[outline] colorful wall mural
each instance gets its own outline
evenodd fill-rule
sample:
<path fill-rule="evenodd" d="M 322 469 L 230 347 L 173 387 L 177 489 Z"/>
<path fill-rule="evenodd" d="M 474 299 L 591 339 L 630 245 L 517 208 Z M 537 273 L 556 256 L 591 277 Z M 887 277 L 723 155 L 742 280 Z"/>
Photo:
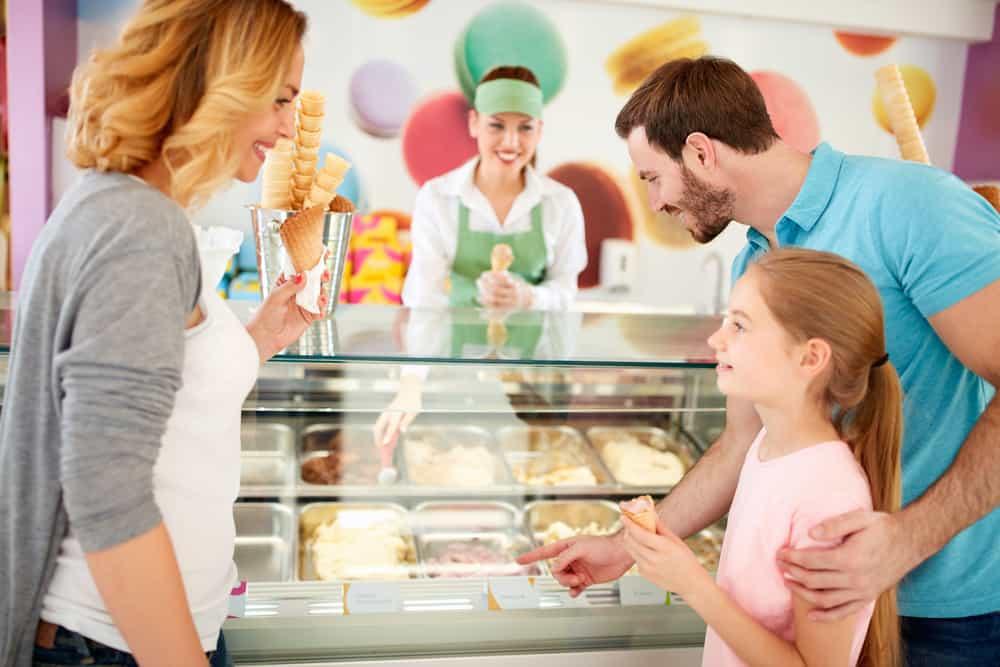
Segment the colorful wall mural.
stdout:
<path fill-rule="evenodd" d="M 672 217 L 649 210 L 622 141 L 613 133 L 613 119 L 628 95 L 653 69 L 666 60 L 709 53 L 731 58 L 749 71 L 761 89 L 779 135 L 804 152 L 824 140 L 848 152 L 897 158 L 897 149 L 875 89 L 874 71 L 886 63 L 899 63 L 933 163 L 950 170 L 957 135 L 967 48 L 962 42 L 890 35 L 859 35 L 817 26 L 722 15 L 696 15 L 658 8 L 575 0 L 298 0 L 296 4 L 310 15 L 311 29 L 306 45 L 305 86 L 321 90 L 328 97 L 324 136 L 334 143 L 325 147 L 351 160 L 355 177 L 340 188 L 364 210 L 410 211 L 419 185 L 467 160 L 476 150 L 467 130 L 466 111 L 476 80 L 494 65 L 519 63 L 532 69 L 541 82 L 546 104 L 538 168 L 577 191 L 586 217 L 590 264 L 581 277 L 581 287 L 598 286 L 601 241 L 610 238 L 631 239 L 636 245 L 639 282 L 627 299 L 651 306 L 707 312 L 728 289 L 728 265 L 744 242 L 744 229 L 736 224 L 709 246 L 696 245 Z M 111 39 L 136 0 L 79 0 L 79 53 L 83 58 L 92 46 Z M 236 185 L 199 213 L 199 222 L 249 228 L 249 217 L 241 206 L 256 199 L 260 185 Z"/>

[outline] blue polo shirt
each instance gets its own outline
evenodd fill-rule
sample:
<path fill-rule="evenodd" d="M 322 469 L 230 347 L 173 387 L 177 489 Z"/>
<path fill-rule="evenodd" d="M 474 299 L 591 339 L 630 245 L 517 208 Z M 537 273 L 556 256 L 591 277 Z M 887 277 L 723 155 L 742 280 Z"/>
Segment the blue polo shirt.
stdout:
<path fill-rule="evenodd" d="M 837 253 L 860 265 L 877 286 L 884 306 L 889 356 L 899 373 L 904 391 L 903 505 L 917 499 L 946 471 L 996 390 L 961 364 L 932 329 L 927 319 L 1000 279 L 1000 217 L 986 201 L 955 177 L 943 171 L 913 162 L 846 155 L 823 143 L 815 149 L 806 180 L 796 199 L 776 225 L 778 246 L 798 246 Z M 900 584 L 898 598 L 901 615 L 939 618 L 977 615 L 1000 610 L 1000 509 L 996 509 L 952 539 L 945 548 L 908 575 Z M 743 274 L 749 262 L 769 250 L 769 240 L 751 227 L 747 244 L 733 263 L 733 281 Z"/>

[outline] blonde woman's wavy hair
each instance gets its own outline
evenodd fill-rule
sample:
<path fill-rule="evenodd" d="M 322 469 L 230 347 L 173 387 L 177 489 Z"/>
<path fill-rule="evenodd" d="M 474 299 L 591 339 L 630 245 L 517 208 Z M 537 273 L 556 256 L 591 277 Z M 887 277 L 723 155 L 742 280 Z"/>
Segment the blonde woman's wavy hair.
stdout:
<path fill-rule="evenodd" d="M 127 23 L 116 46 L 97 51 L 73 73 L 67 134 L 68 158 L 79 167 L 129 174 L 162 156 L 171 175 L 172 197 L 186 207 L 200 206 L 235 176 L 241 159 L 233 149 L 233 134 L 250 115 L 267 110 L 279 94 L 293 56 L 306 31 L 307 18 L 283 0 L 146 0 L 136 15 Z"/>

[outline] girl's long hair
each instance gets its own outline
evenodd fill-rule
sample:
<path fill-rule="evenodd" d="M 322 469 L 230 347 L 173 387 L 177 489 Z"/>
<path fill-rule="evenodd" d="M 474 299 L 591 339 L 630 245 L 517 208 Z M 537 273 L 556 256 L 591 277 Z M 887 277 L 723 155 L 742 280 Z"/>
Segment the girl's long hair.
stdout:
<path fill-rule="evenodd" d="M 250 115 L 266 110 L 279 94 L 290 63 L 306 31 L 307 18 L 282 0 L 147 0 L 124 27 L 117 45 L 94 52 L 73 74 L 67 132 L 68 156 L 77 167 L 131 173 L 162 156 L 171 175 L 172 197 L 184 206 L 199 206 L 235 176 L 240 160 L 233 147 L 233 134 Z"/>
<path fill-rule="evenodd" d="M 798 342 L 816 338 L 827 341 L 832 351 L 831 363 L 822 397 L 829 407 L 832 421 L 841 438 L 849 444 L 869 479 L 874 510 L 892 513 L 900 508 L 901 484 L 900 456 L 902 435 L 902 390 L 894 366 L 883 358 L 886 352 L 882 303 L 876 288 L 860 268 L 838 255 L 813 250 L 782 248 L 766 254 L 750 268 L 760 279 L 760 291 L 767 305 L 783 328 Z M 871 667 L 896 666 L 900 664 L 899 624 L 894 588 L 879 595 L 859 663 Z"/>

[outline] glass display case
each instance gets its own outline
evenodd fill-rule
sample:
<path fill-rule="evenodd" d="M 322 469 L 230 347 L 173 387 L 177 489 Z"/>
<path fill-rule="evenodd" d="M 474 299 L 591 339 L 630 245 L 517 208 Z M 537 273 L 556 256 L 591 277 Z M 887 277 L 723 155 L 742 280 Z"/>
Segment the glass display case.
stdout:
<path fill-rule="evenodd" d="M 522 313 L 492 318 L 476 310 L 427 312 L 375 307 L 341 307 L 333 318 L 317 323 L 300 342 L 263 366 L 257 386 L 245 403 L 241 498 L 235 510 L 238 533 L 236 559 L 242 578 L 249 582 L 242 616 L 226 623 L 227 643 L 240 664 L 339 664 L 372 659 L 425 664 L 523 664 L 535 659 L 550 666 L 559 655 L 587 651 L 587 664 L 699 664 L 705 624 L 683 603 L 632 574 L 573 599 L 552 578 L 546 563 L 524 568 L 513 560 L 521 552 L 575 534 L 606 534 L 618 529 L 617 501 L 643 494 L 666 495 L 724 425 L 724 402 L 716 389 L 713 355 L 705 340 L 719 326 L 716 318 L 633 315 Z M 380 462 L 372 426 L 392 406 L 417 415 L 394 450 L 395 483 L 379 483 Z M 688 540 L 708 568 L 716 565 L 724 529 L 715 525 Z M 404 377 L 419 389 L 404 408 L 397 402 Z"/>
<path fill-rule="evenodd" d="M 421 311 L 372 306 L 341 307 L 332 318 L 315 323 L 300 341 L 264 365 L 243 409 L 240 497 L 234 509 L 237 538 L 235 558 L 244 590 L 235 592 L 224 632 L 237 664 L 349 664 L 375 660 L 390 664 L 572 664 L 699 665 L 705 625 L 683 602 L 630 573 L 618 581 L 595 586 L 575 600 L 551 577 L 547 562 L 521 567 L 513 559 L 528 549 L 576 534 L 604 535 L 618 529 L 618 501 L 647 493 L 656 497 L 668 493 L 724 427 L 724 401 L 716 389 L 713 353 L 704 341 L 720 324 L 717 318 L 680 316 L 526 313 L 490 316 L 477 310 Z M 379 416 L 394 409 L 417 415 L 394 449 L 395 480 L 379 479 L 382 466 L 372 430 Z M 689 538 L 689 543 L 709 569 L 716 565 L 725 529 L 719 524 Z M 8 308 L 0 366 L 5 378 L 10 319 Z M 250 307 L 231 304 L 245 320 Z"/>

